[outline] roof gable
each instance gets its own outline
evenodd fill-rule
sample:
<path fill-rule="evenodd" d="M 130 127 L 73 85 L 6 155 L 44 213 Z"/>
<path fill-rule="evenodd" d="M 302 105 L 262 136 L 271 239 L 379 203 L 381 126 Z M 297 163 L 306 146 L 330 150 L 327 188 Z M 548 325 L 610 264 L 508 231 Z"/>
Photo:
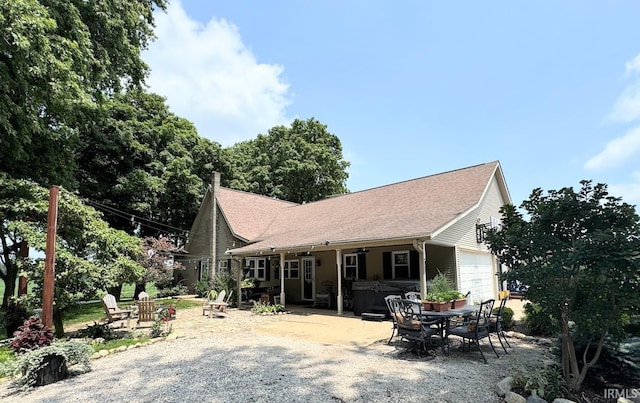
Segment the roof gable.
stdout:
<path fill-rule="evenodd" d="M 496 161 L 371 189 L 338 196 L 307 204 L 291 206 L 279 210 L 276 217 L 257 238 L 249 238 L 257 242 L 235 250 L 245 252 L 263 250 L 271 248 L 291 248 L 325 244 L 328 240 L 331 244 L 364 241 L 426 237 L 460 217 L 480 202 L 489 182 L 499 169 L 499 163 Z"/>
<path fill-rule="evenodd" d="M 251 193 L 221 187 L 216 196 L 217 203 L 231 230 L 236 237 L 245 240 L 254 240 L 263 233 L 274 220 L 280 211 L 298 204 Z"/>

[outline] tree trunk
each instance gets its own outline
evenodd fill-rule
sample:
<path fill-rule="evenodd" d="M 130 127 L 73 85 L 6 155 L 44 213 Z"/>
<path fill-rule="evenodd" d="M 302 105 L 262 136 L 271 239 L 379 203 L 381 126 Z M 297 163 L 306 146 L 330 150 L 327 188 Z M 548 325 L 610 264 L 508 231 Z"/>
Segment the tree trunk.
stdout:
<path fill-rule="evenodd" d="M 63 338 L 64 337 L 63 316 L 61 311 L 54 309 L 53 316 L 54 333 L 55 337 L 59 338 Z"/>
<path fill-rule="evenodd" d="M 144 292 L 146 292 L 146 282 L 141 282 L 143 283 L 136 283 L 135 285 L 135 289 L 133 298 L 134 300 L 138 300 L 138 297 L 139 293 Z"/>
<path fill-rule="evenodd" d="M 570 390 L 576 392 L 580 389 L 582 381 L 579 376 L 580 372 L 574 345 L 573 339 L 570 333 L 568 313 L 568 304 L 561 304 L 560 310 L 561 312 L 561 330 L 562 352 L 562 361 L 563 375 L 569 389 Z"/>
<path fill-rule="evenodd" d="M 16 266 L 10 263 L 6 265 L 6 269 L 5 288 L 3 298 L 2 307 L 6 309 L 11 298 L 15 295 L 15 291 L 18 271 Z"/>
<path fill-rule="evenodd" d="M 119 284 L 119 285 L 112 287 L 107 288 L 108 293 L 114 295 L 115 299 L 119 302 L 121 298 L 121 296 L 122 284 Z"/>

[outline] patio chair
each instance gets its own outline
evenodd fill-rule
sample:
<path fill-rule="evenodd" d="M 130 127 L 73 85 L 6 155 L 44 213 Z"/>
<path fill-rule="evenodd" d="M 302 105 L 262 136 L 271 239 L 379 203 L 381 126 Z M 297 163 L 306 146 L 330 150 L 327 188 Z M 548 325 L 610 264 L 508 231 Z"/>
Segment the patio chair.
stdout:
<path fill-rule="evenodd" d="M 115 297 L 111 294 L 106 294 L 102 299 L 103 307 L 105 311 L 106 319 L 106 323 L 113 323 L 117 321 L 126 319 L 127 323 L 127 327 L 130 327 L 131 310 L 123 310 L 118 307 Z"/>
<path fill-rule="evenodd" d="M 333 288 L 333 282 L 329 281 L 322 281 L 318 292 L 316 292 L 315 298 L 314 302 L 313 307 L 325 306 L 330 309 L 332 304 Z"/>
<path fill-rule="evenodd" d="M 150 297 L 148 293 L 144 291 L 143 291 L 138 294 L 138 300 L 140 300 L 149 299 Z"/>
<path fill-rule="evenodd" d="M 462 338 L 462 350 L 464 352 L 465 344 L 469 344 L 469 353 L 471 350 L 471 341 L 474 341 L 478 348 L 486 365 L 487 361 L 486 358 L 480 346 L 480 341 L 485 338 L 488 339 L 492 349 L 498 358 L 500 358 L 491 340 L 490 335 L 489 326 L 495 299 L 489 299 L 482 302 L 479 309 L 475 315 L 471 317 L 468 321 L 464 322 L 460 325 L 453 327 L 448 330 L 448 335 L 458 336 Z"/>
<path fill-rule="evenodd" d="M 507 339 L 502 325 L 503 315 L 504 310 L 507 300 L 506 296 L 505 298 L 501 299 L 499 307 L 495 313 L 491 316 L 489 324 L 489 332 L 496 334 L 501 345 L 506 354 L 508 354 L 508 352 L 504 345 L 503 338 L 510 349 L 511 347 Z"/>
<path fill-rule="evenodd" d="M 204 316 L 207 312 L 210 319 L 215 311 L 221 314 L 216 313 L 216 316 L 224 316 L 222 314 L 225 308 L 228 304 L 225 302 L 226 290 L 221 290 L 217 295 L 215 299 L 211 298 L 213 296 L 214 290 L 209 294 L 209 298 L 203 302 L 203 314 Z"/>
<path fill-rule="evenodd" d="M 396 315 L 398 310 L 398 305 L 393 302 L 396 300 L 401 299 L 401 295 L 389 295 L 384 298 L 389 311 L 389 313 L 392 319 L 393 324 L 392 329 L 392 333 L 387 343 L 389 345 L 394 336 L 397 335 L 397 330 L 398 328 L 397 323 L 397 319 Z"/>
<path fill-rule="evenodd" d="M 155 306 L 155 301 L 146 298 L 144 299 L 140 299 L 136 304 L 138 308 L 138 315 L 136 321 L 134 325 L 134 330 L 138 326 L 143 322 L 155 322 L 158 316 L 158 312 Z"/>
<path fill-rule="evenodd" d="M 420 292 L 412 291 L 411 292 L 407 292 L 404 294 L 405 298 L 410 300 L 421 301 L 421 296 Z"/>
<path fill-rule="evenodd" d="M 398 337 L 407 341 L 411 344 L 413 350 L 419 354 L 427 350 L 427 342 L 429 342 L 432 336 L 439 334 L 439 330 L 431 326 L 434 322 L 429 320 L 422 313 L 423 303 L 406 299 L 390 299 L 391 303 L 394 307 L 398 330 Z"/>

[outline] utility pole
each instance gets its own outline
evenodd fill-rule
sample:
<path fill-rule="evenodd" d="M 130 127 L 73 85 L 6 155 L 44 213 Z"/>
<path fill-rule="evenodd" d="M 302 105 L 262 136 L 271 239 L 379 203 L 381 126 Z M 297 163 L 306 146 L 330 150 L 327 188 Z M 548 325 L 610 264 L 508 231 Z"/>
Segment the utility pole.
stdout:
<path fill-rule="evenodd" d="M 54 290 L 55 268 L 55 250 L 57 223 L 59 187 L 54 185 L 50 189 L 47 225 L 47 232 L 45 256 L 44 281 L 43 288 L 42 311 L 42 321 L 45 327 L 52 328 L 53 322 L 53 308 Z"/>

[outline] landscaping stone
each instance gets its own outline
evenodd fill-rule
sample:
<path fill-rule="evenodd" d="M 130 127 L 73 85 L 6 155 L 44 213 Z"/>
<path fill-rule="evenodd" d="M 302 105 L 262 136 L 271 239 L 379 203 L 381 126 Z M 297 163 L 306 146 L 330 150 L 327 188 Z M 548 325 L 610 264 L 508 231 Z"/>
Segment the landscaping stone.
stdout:
<path fill-rule="evenodd" d="M 527 403 L 547 403 L 547 401 L 536 395 L 530 395 L 526 400 Z"/>
<path fill-rule="evenodd" d="M 505 402 L 508 403 L 525 403 L 528 401 L 524 397 L 514 392 L 510 391 L 505 394 Z"/>
<path fill-rule="evenodd" d="M 552 403 L 575 403 L 577 402 L 568 399 L 560 398 L 555 398 Z"/>
<path fill-rule="evenodd" d="M 98 352 L 101 357 L 105 357 L 105 356 L 109 355 L 109 351 L 105 349 L 101 350 L 98 351 L 100 352 Z"/>
<path fill-rule="evenodd" d="M 510 376 L 509 376 L 497 383 L 496 388 L 496 392 L 499 396 L 504 397 L 508 391 L 509 392 L 510 392 L 513 384 L 514 378 Z"/>

